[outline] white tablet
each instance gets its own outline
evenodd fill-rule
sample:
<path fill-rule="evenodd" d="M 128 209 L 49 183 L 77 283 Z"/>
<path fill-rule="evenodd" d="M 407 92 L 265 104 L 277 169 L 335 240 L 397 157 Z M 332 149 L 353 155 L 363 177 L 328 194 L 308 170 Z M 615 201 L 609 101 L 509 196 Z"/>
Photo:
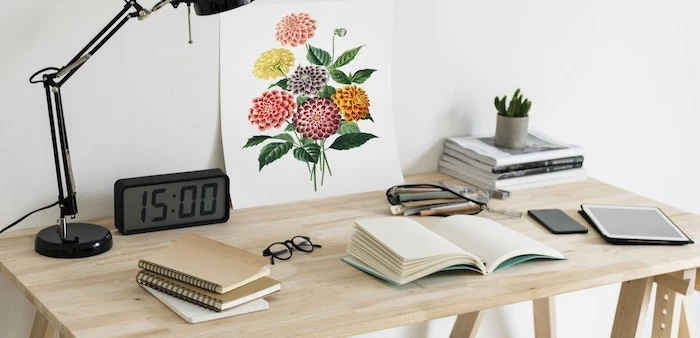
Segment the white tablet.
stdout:
<path fill-rule="evenodd" d="M 615 240 L 646 241 L 650 241 L 676 243 L 693 243 L 658 207 L 625 206 L 582 204 L 581 207 L 591 221 L 601 233 L 604 237 Z"/>

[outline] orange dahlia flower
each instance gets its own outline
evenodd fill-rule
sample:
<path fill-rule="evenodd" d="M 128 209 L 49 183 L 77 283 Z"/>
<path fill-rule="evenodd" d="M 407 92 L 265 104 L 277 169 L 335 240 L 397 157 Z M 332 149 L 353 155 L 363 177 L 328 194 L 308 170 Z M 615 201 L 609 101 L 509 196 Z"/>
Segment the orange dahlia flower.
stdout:
<path fill-rule="evenodd" d="M 316 20 L 306 13 L 293 13 L 283 17 L 276 25 L 276 39 L 283 45 L 289 45 L 293 47 L 306 44 L 307 41 L 314 37 L 316 28 Z"/>
<path fill-rule="evenodd" d="M 369 112 L 369 108 L 370 104 L 369 99 L 366 93 L 362 88 L 353 85 L 337 89 L 336 94 L 331 97 L 339 108 L 345 120 L 349 122 L 355 122 L 360 120 L 366 116 Z"/>

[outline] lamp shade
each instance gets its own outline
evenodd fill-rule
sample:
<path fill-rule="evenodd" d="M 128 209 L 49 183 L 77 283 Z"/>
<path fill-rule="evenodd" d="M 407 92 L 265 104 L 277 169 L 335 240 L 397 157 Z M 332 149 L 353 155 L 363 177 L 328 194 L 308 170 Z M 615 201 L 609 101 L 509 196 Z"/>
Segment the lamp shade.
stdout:
<path fill-rule="evenodd" d="M 250 3 L 254 0 L 196 0 L 192 3 L 194 4 L 195 13 L 200 16 L 207 15 L 216 14 L 230 10 Z"/>

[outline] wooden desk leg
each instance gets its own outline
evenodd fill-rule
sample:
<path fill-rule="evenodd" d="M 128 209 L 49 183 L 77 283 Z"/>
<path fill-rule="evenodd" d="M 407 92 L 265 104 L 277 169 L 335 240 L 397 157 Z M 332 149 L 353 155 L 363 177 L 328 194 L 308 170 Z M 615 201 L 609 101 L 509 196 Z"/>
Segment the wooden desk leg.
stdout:
<path fill-rule="evenodd" d="M 56 327 L 53 325 L 49 325 L 49 323 L 45 316 L 38 311 L 36 311 L 34 319 L 32 329 L 30 333 L 30 338 L 53 338 Z"/>
<path fill-rule="evenodd" d="M 657 284 L 655 306 L 654 317 L 652 327 L 652 337 L 660 337 L 664 338 L 677 337 L 679 332 L 681 305 L 683 296 L 661 284 Z"/>
<path fill-rule="evenodd" d="M 534 320 L 535 338 L 556 338 L 555 304 L 554 297 L 549 297 L 547 298 L 533 300 L 533 310 Z"/>
<path fill-rule="evenodd" d="M 690 310 L 684 302 L 684 296 L 688 296 L 692 294 L 697 284 L 697 269 L 688 269 L 654 277 L 657 286 L 654 316 L 652 326 L 652 337 L 692 337 L 693 330 L 691 327 L 692 323 L 688 319 Z"/>
<path fill-rule="evenodd" d="M 691 318 L 695 318 L 691 314 L 691 309 L 688 301 L 684 299 L 681 305 L 681 312 L 678 338 L 699 338 L 698 333 Z"/>
<path fill-rule="evenodd" d="M 632 338 L 641 336 L 648 307 L 653 281 L 653 277 L 634 280 L 622 283 L 617 305 L 617 308 L 612 330 L 611 337 L 618 338 Z"/>
<path fill-rule="evenodd" d="M 449 338 L 465 337 L 472 338 L 476 337 L 477 332 L 483 315 L 483 311 L 477 311 L 475 312 L 458 315 Z"/>

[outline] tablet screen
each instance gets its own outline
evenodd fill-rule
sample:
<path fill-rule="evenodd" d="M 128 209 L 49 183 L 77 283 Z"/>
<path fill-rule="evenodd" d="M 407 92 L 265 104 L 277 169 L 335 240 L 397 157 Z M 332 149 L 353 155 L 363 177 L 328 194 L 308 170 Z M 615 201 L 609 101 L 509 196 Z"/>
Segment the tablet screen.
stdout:
<path fill-rule="evenodd" d="M 677 227 L 673 222 L 656 207 L 609 206 L 601 205 L 582 205 L 582 208 L 603 234 L 609 237 L 619 239 L 632 239 L 649 240 L 672 241 L 686 241 L 690 240 Z"/>

